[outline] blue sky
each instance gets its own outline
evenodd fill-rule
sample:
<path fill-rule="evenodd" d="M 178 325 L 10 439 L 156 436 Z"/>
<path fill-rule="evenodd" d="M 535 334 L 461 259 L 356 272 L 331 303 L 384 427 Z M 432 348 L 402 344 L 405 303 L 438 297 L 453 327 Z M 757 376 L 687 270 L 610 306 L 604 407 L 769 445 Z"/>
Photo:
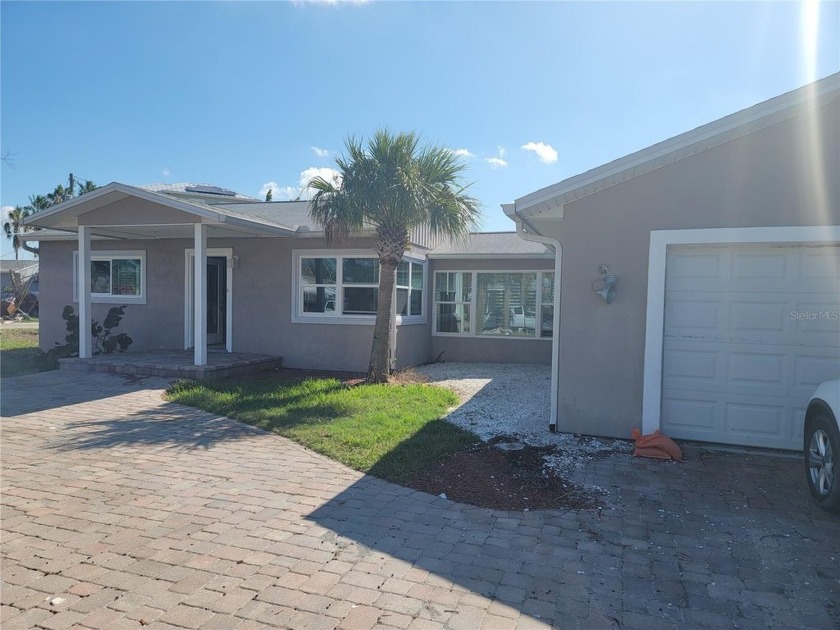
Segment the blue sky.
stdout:
<path fill-rule="evenodd" d="M 514 2 L 338 3 L 316 2 L 51 3 L 1 2 L 0 153 L 12 155 L 13 166 L 2 164 L 2 206 L 25 204 L 31 194 L 49 192 L 71 173 L 98 183 L 207 182 L 259 197 L 272 184 L 277 199 L 296 194 L 302 178 L 330 165 L 349 133 L 364 136 L 379 127 L 420 132 L 427 141 L 469 152 L 467 178 L 485 210 L 484 230 L 513 229 L 498 205 L 840 70 L 840 3 L 821 2 L 817 13 L 805 3 Z M 2 239 L 3 258 L 11 257 L 9 241 Z"/>

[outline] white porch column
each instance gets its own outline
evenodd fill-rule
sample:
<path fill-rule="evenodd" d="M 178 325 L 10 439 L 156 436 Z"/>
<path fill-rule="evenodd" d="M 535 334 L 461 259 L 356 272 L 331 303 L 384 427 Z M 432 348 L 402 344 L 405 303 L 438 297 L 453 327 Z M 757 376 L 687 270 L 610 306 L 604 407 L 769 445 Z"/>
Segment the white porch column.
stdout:
<path fill-rule="evenodd" d="M 79 304 L 78 316 L 79 320 L 79 358 L 92 358 L 91 313 L 91 245 L 90 226 L 78 226 L 78 258 L 77 281 Z"/>
<path fill-rule="evenodd" d="M 207 365 L 207 234 L 207 225 L 200 223 L 196 223 L 194 229 L 194 321 L 194 364 L 198 366 Z"/>

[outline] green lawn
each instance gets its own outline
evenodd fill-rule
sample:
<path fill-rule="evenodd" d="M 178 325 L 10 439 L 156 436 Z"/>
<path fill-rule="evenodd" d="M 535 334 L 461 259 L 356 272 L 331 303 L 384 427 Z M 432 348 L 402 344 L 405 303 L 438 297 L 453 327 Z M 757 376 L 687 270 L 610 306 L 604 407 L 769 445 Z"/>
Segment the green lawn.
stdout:
<path fill-rule="evenodd" d="M 40 364 L 36 359 L 38 352 L 38 329 L 14 328 L 10 325 L 4 325 L 0 330 L 0 376 L 4 377 L 13 376 L 37 372 L 40 370 Z"/>
<path fill-rule="evenodd" d="M 276 376 L 213 382 L 182 381 L 173 385 L 167 393 L 169 400 L 233 418 L 280 434 L 358 470 L 398 483 L 408 480 L 413 474 L 434 463 L 444 456 L 462 450 L 477 441 L 477 437 L 441 419 L 458 400 L 453 392 L 442 388 L 420 384 L 398 385 L 358 385 L 349 387 L 334 379 L 319 378 L 300 381 L 280 381 Z"/>

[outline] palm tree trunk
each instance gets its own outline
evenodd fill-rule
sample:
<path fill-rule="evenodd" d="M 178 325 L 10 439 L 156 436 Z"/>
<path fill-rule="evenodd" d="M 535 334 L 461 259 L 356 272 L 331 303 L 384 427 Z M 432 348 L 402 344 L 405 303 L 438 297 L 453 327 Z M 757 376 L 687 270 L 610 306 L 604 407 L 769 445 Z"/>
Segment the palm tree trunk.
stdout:
<path fill-rule="evenodd" d="M 391 256 L 380 258 L 380 273 L 377 309 L 371 353 L 367 378 L 368 382 L 377 383 L 386 383 L 390 374 L 391 331 L 396 322 L 393 316 L 393 295 L 397 263 Z"/>

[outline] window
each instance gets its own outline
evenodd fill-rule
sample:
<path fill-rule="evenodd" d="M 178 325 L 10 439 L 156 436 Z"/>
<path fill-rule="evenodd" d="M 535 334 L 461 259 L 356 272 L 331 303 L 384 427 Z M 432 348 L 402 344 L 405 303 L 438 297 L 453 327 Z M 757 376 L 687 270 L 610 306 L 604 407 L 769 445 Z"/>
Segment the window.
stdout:
<path fill-rule="evenodd" d="M 417 262 L 402 260 L 398 266 L 396 280 L 396 314 L 403 316 L 422 316 L 423 279 L 423 265 Z"/>
<path fill-rule="evenodd" d="M 544 272 L 542 275 L 540 317 L 540 337 L 545 338 L 551 338 L 553 334 L 554 308 L 554 273 Z"/>
<path fill-rule="evenodd" d="M 435 333 L 512 338 L 551 338 L 553 329 L 554 273 L 541 271 L 500 272 L 435 272 Z"/>
<path fill-rule="evenodd" d="M 469 334 L 471 329 L 472 272 L 435 272 L 435 333 L 446 333 Z"/>
<path fill-rule="evenodd" d="M 105 302 L 109 303 L 126 302 L 145 303 L 145 251 L 117 252 L 110 252 L 96 251 L 91 253 L 90 272 L 91 299 L 95 302 Z M 74 252 L 73 266 L 74 276 L 74 299 L 78 302 L 78 288 L 77 284 L 78 272 L 78 252 Z"/>
<path fill-rule="evenodd" d="M 477 273 L 477 311 L 481 317 L 476 334 L 490 336 L 520 336 L 535 337 L 537 273 Z"/>
<path fill-rule="evenodd" d="M 299 305 L 298 315 L 303 317 L 344 318 L 362 318 L 369 323 L 376 314 L 378 302 L 379 262 L 376 257 L 343 255 L 335 256 L 327 255 L 311 256 L 307 254 L 297 255 L 299 274 Z M 424 274 L 424 264 L 416 261 L 404 260 L 398 265 L 396 281 L 396 295 L 395 308 L 400 320 L 410 317 L 420 318 L 423 313 L 422 305 Z"/>

